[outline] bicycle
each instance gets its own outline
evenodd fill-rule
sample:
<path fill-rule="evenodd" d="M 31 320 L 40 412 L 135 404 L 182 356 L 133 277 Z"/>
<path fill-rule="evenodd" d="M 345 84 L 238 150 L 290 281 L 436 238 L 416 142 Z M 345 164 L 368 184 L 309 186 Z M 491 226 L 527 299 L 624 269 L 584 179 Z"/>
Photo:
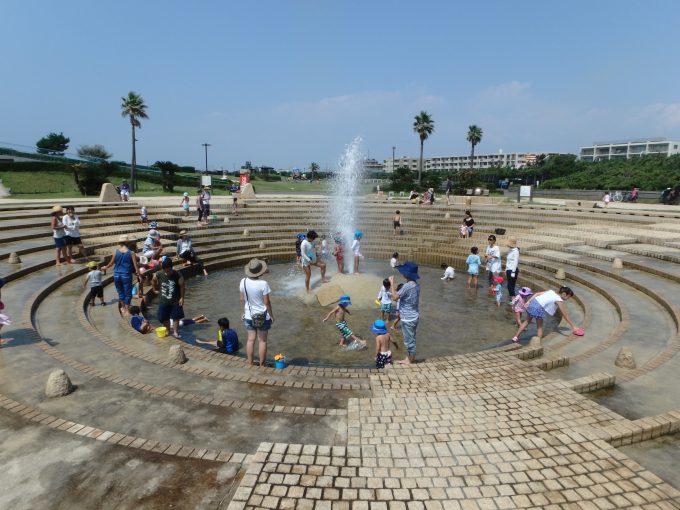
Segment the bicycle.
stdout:
<path fill-rule="evenodd" d="M 612 196 L 612 200 L 616 202 L 619 202 L 623 201 L 624 197 L 624 195 L 619 191 L 615 191 Z"/>

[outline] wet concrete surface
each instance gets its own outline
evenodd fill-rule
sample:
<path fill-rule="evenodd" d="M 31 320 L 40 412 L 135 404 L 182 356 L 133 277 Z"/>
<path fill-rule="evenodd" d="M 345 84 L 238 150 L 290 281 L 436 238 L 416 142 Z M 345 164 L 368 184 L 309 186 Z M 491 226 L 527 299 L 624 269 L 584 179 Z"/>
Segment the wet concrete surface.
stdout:
<path fill-rule="evenodd" d="M 672 485 L 676 487 L 680 487 L 680 469 L 678 469 L 678 459 L 680 459 L 680 435 L 676 434 L 669 436 L 665 436 L 632 445 L 618 447 L 622 452 Z"/>

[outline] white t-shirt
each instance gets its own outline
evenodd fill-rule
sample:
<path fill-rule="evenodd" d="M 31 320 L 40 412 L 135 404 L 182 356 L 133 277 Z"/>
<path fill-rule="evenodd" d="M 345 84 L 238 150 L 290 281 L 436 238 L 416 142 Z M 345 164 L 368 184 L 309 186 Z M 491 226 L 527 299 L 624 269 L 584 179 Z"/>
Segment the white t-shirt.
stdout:
<path fill-rule="evenodd" d="M 453 279 L 455 276 L 455 271 L 453 267 L 449 266 L 445 269 L 445 271 L 443 277 Z"/>
<path fill-rule="evenodd" d="M 316 262 L 316 250 L 312 242 L 306 239 L 302 241 L 300 247 L 301 255 L 303 262 L 307 263 Z"/>
<path fill-rule="evenodd" d="M 263 313 L 268 312 L 264 301 L 264 296 L 272 293 L 267 281 L 256 279 L 245 278 L 241 280 L 239 287 L 240 292 L 243 294 L 246 301 L 244 308 L 244 317 L 248 320 L 252 319 L 251 310 L 253 314 Z M 266 315 L 266 319 L 271 319 L 268 313 Z M 246 290 L 247 292 L 247 299 L 246 296 Z"/>
<path fill-rule="evenodd" d="M 358 239 L 354 239 L 351 246 L 351 250 L 352 250 L 354 255 L 357 256 L 361 256 L 361 249 L 360 242 Z"/>
<path fill-rule="evenodd" d="M 486 255 L 489 257 L 496 257 L 494 258 L 489 258 L 486 265 L 487 271 L 497 273 L 501 273 L 502 264 L 500 256 L 500 248 L 496 245 L 492 246 L 487 246 L 486 251 Z"/>
<path fill-rule="evenodd" d="M 557 303 L 563 301 L 559 294 L 552 290 L 549 290 L 544 293 L 537 296 L 533 299 L 550 315 L 554 315 L 557 308 Z"/>
<path fill-rule="evenodd" d="M 204 191 L 202 195 L 202 201 L 204 205 L 209 205 L 209 204 L 211 197 L 211 193 L 207 191 Z"/>
<path fill-rule="evenodd" d="M 73 237 L 81 237 L 80 229 L 80 222 L 79 217 L 74 215 L 73 219 L 69 215 L 65 215 L 62 219 L 62 221 L 65 227 L 66 235 Z"/>
<path fill-rule="evenodd" d="M 392 257 L 390 261 L 390 265 L 393 269 L 394 268 L 396 267 L 398 263 L 398 259 L 394 257 Z"/>
<path fill-rule="evenodd" d="M 386 290 L 384 286 L 381 286 L 380 292 L 376 298 L 380 300 L 381 304 L 390 304 L 392 303 L 392 299 L 391 292 Z"/>

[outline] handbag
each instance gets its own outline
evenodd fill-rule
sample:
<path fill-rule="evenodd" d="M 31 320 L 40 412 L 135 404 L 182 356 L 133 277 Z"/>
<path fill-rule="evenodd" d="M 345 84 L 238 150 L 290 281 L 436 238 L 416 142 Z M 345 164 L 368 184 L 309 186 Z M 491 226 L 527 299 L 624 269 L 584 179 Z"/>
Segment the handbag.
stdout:
<path fill-rule="evenodd" d="M 259 329 L 263 327 L 266 321 L 266 312 L 262 313 L 253 314 L 250 304 L 248 295 L 246 281 L 247 283 L 247 278 L 243 278 L 244 288 L 244 292 L 246 296 L 246 300 L 251 316 L 251 321 L 252 325 L 255 329 Z"/>

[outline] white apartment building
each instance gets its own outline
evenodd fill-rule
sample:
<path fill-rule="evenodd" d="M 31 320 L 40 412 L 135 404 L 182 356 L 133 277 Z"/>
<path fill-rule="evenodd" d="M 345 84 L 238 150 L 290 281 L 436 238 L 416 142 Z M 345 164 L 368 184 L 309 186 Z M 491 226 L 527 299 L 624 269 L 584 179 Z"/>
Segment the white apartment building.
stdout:
<path fill-rule="evenodd" d="M 552 152 L 510 153 L 499 153 L 495 154 L 485 154 L 475 155 L 473 162 L 474 169 L 484 169 L 494 167 L 508 167 L 517 169 L 535 163 L 538 155 L 543 154 L 550 156 L 560 154 Z M 424 159 L 423 164 L 423 171 L 427 171 L 456 172 L 469 169 L 470 165 L 470 155 L 454 156 L 436 157 Z M 405 166 L 414 171 L 418 171 L 418 158 L 401 157 L 396 159 L 395 166 L 397 168 Z M 392 159 L 384 159 L 384 172 L 393 172 Z"/>
<path fill-rule="evenodd" d="M 404 156 L 398 157 L 394 160 L 391 158 L 383 160 L 384 170 L 382 171 L 390 173 L 393 172 L 396 168 L 406 167 L 413 171 L 418 171 L 418 166 L 419 158 L 408 157 Z M 423 167 L 425 168 L 426 161 L 424 158 L 423 163 Z"/>
<path fill-rule="evenodd" d="M 600 142 L 595 142 L 590 146 L 580 147 L 579 158 L 584 161 L 602 161 L 616 159 L 628 159 L 653 154 L 662 154 L 668 156 L 680 153 L 680 141 L 672 141 L 665 138 L 636 139 Z"/>

